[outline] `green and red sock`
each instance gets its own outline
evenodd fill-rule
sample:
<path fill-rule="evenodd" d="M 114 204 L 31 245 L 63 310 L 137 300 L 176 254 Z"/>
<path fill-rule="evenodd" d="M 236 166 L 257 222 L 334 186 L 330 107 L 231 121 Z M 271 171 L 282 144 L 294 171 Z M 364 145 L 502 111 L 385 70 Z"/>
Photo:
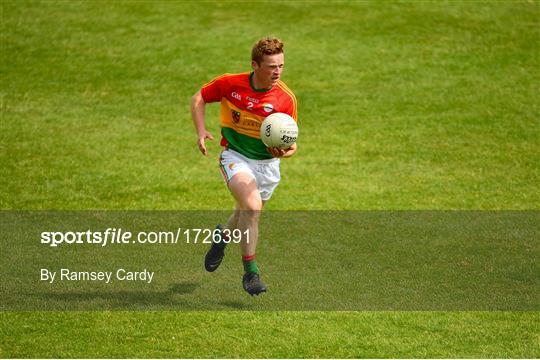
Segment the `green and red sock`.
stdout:
<path fill-rule="evenodd" d="M 257 266 L 257 264 L 255 260 L 255 254 L 252 255 L 242 256 L 242 258 L 244 269 L 246 273 L 251 272 L 259 274 L 259 270 Z"/>

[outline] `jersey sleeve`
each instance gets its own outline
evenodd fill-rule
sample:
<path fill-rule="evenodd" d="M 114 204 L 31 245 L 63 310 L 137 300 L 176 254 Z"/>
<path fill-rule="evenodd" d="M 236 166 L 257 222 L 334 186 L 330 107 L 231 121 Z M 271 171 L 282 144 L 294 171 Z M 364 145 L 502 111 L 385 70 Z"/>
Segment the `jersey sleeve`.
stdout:
<path fill-rule="evenodd" d="M 295 96 L 293 92 L 282 82 L 278 80 L 278 85 L 281 90 L 282 94 L 279 99 L 281 112 L 283 112 L 289 115 L 298 123 L 297 108 L 297 101 Z"/>
<path fill-rule="evenodd" d="M 204 85 L 201 89 L 201 94 L 205 103 L 218 102 L 225 96 L 228 84 L 227 78 L 229 74 L 224 74 L 214 79 L 208 83 Z"/>
<path fill-rule="evenodd" d="M 297 122 L 298 122 L 297 109 L 297 103 L 294 94 L 290 93 L 288 97 L 288 101 L 286 102 L 285 109 L 287 110 L 283 111 L 288 114 Z"/>

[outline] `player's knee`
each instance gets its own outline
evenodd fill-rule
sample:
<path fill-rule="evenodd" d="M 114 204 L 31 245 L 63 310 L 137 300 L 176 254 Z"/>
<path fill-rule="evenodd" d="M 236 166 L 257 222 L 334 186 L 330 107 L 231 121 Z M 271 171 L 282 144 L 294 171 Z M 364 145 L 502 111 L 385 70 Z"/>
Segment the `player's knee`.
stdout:
<path fill-rule="evenodd" d="M 242 209 L 242 215 L 245 216 L 249 216 L 251 217 L 258 216 L 260 212 L 262 209 L 262 200 L 258 197 L 254 197 L 256 196 L 248 198 L 245 202 L 244 201 L 241 211 Z"/>
<path fill-rule="evenodd" d="M 240 215 L 241 217 L 241 222 L 253 225 L 257 223 L 258 223 L 260 215 L 260 210 L 242 210 Z"/>

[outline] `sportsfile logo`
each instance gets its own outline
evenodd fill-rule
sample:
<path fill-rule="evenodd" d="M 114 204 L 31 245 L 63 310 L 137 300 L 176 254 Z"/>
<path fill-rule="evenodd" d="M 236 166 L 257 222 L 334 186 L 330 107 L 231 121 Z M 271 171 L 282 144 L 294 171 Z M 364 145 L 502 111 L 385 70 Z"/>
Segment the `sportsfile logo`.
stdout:
<path fill-rule="evenodd" d="M 86 230 L 88 231 L 69 231 L 65 232 L 55 231 L 47 231 L 41 233 L 41 244 L 46 244 L 52 247 L 56 247 L 61 244 L 85 244 L 83 243 L 105 246 L 108 244 L 127 244 L 131 242 L 132 237 L 132 233 L 121 230 L 123 229 L 109 228 L 104 231 L 105 232 Z"/>
<path fill-rule="evenodd" d="M 40 243 L 52 247 L 57 247 L 60 245 L 79 245 L 86 244 L 97 245 L 102 247 L 112 244 L 124 245 L 129 244 L 177 244 L 182 242 L 195 244 L 200 243 L 208 244 L 221 242 L 228 243 L 240 243 L 243 239 L 249 244 L 250 236 L 249 228 L 242 232 L 240 229 L 227 229 L 221 230 L 217 229 L 177 228 L 176 231 L 140 231 L 135 234 L 129 231 L 125 231 L 120 228 L 109 228 L 104 231 L 69 231 L 65 232 L 57 231 L 46 231 L 41 233 Z"/>

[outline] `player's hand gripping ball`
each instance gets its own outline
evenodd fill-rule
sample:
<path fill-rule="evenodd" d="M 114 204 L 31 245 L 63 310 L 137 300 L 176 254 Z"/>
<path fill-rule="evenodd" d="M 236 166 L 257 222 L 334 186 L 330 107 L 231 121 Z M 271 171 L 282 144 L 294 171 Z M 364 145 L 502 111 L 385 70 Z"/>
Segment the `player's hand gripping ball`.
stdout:
<path fill-rule="evenodd" d="M 296 143 L 298 135 L 298 128 L 294 119 L 286 113 L 274 113 L 266 117 L 261 126 L 260 131 L 260 138 L 267 147 L 276 147 L 282 149 L 287 149 Z"/>

